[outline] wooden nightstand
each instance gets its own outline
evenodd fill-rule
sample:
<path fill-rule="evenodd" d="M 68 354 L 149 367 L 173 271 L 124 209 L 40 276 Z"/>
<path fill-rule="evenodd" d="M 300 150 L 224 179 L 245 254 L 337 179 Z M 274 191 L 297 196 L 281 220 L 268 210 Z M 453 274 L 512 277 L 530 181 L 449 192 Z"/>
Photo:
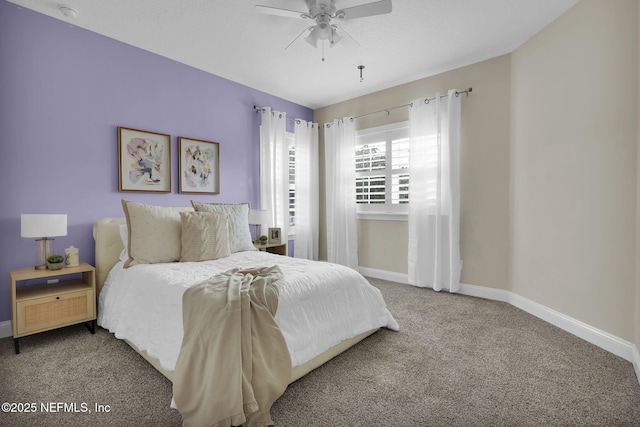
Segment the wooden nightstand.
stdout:
<path fill-rule="evenodd" d="M 12 325 L 15 351 L 19 355 L 19 338 L 25 336 L 79 323 L 90 322 L 89 330 L 95 334 L 96 316 L 96 301 L 95 268 L 87 263 L 81 263 L 76 267 L 64 268 L 60 270 L 36 270 L 32 267 L 28 268 L 10 270 L 11 290 Z M 17 283 L 21 281 L 43 279 L 54 280 L 57 276 L 82 274 L 81 279 L 66 280 L 56 283 L 29 286 L 18 288 Z"/>
<path fill-rule="evenodd" d="M 287 256 L 287 243 L 265 244 L 255 243 L 254 241 L 254 246 L 260 250 L 263 250 L 270 253 Z"/>

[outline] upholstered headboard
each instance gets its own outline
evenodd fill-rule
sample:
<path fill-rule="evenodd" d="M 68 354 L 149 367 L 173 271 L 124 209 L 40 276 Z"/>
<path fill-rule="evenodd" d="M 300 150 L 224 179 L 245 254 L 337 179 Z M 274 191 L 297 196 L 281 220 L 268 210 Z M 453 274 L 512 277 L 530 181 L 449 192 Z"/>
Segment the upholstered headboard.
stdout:
<path fill-rule="evenodd" d="M 93 229 L 93 235 L 95 242 L 96 285 L 99 293 L 102 288 L 108 274 L 111 269 L 119 260 L 120 253 L 124 248 L 120 235 L 119 228 L 120 224 L 126 224 L 125 217 L 121 218 L 104 218 L 96 220 Z"/>

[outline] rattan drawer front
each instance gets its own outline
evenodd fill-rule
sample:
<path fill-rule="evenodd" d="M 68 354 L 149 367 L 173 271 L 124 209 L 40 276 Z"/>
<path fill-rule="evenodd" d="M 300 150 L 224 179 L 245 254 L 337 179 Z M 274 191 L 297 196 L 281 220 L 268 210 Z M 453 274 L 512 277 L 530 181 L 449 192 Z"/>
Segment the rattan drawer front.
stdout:
<path fill-rule="evenodd" d="M 94 307 L 94 294 L 92 289 L 89 289 L 76 292 L 50 296 L 24 301 L 17 302 L 18 321 L 17 330 L 18 336 L 35 332 L 46 330 L 95 318 Z"/>

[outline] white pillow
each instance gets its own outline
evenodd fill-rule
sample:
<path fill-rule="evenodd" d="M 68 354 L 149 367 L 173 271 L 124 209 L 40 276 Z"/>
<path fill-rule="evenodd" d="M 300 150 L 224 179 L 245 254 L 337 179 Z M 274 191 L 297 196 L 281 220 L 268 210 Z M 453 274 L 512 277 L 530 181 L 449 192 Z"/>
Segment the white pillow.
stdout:
<path fill-rule="evenodd" d="M 249 223 L 248 219 L 249 211 L 249 203 L 234 204 L 206 203 L 192 201 L 192 204 L 196 211 L 205 212 L 215 212 L 227 214 L 229 230 L 229 244 L 231 253 L 246 251 L 253 251 L 257 250 L 253 244 L 249 228 Z"/>
<path fill-rule="evenodd" d="M 187 206 L 179 207 L 167 207 L 147 205 L 130 201 L 122 200 L 123 208 L 127 222 L 128 234 L 128 241 L 127 250 L 129 257 L 125 263 L 124 268 L 138 264 L 146 264 L 175 262 L 179 260 L 181 255 L 181 225 L 180 212 L 187 211 L 193 211 L 192 207 Z"/>

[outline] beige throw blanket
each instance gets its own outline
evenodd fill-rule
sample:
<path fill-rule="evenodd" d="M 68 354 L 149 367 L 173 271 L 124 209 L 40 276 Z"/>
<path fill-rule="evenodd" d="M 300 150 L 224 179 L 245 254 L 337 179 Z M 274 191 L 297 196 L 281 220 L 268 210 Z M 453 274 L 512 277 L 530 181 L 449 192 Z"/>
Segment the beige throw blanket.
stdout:
<path fill-rule="evenodd" d="M 285 390 L 291 378 L 291 361 L 284 337 L 274 319 L 278 302 L 278 292 L 277 281 L 284 277 L 278 266 L 272 267 L 240 270 L 234 269 L 217 275 L 187 290 L 183 296 L 183 312 L 184 334 L 181 350 L 175 367 L 173 389 L 175 403 L 183 418 L 183 426 L 210 426 L 223 427 L 243 425 L 246 421 L 246 426 L 267 426 L 273 424 L 270 415 L 270 409 L 273 403 Z"/>

